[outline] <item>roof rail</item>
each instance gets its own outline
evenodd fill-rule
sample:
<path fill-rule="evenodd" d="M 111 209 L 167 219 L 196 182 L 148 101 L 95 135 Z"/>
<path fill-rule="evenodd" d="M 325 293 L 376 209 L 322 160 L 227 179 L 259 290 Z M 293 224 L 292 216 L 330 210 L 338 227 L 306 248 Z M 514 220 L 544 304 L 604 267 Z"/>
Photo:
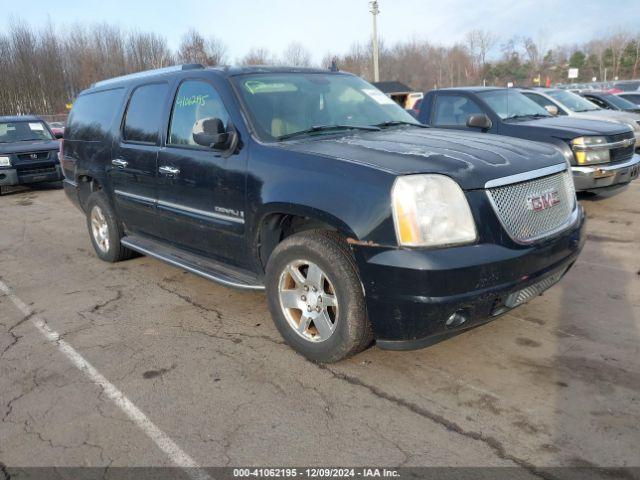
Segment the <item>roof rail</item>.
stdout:
<path fill-rule="evenodd" d="M 202 64 L 195 63 L 191 64 L 185 64 L 150 70 L 143 71 L 126 75 L 99 81 L 92 84 L 90 88 L 98 87 L 125 80 L 128 80 L 150 76 L 186 70 L 202 69 L 206 68 Z"/>

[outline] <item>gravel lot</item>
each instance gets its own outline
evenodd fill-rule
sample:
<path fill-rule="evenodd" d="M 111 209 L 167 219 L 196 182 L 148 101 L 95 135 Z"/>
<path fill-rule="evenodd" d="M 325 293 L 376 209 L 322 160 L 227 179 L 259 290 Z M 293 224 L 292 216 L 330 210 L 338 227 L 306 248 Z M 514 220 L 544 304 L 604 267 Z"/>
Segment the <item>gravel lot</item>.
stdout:
<path fill-rule="evenodd" d="M 233 291 L 147 257 L 112 265 L 99 261 L 92 250 L 82 214 L 67 201 L 62 190 L 42 188 L 18 191 L 0 196 L 0 282 L 12 291 L 0 294 L 0 462 L 10 466 L 160 466 L 178 463 L 207 466 L 242 465 L 520 466 L 535 474 L 534 466 L 640 466 L 640 181 L 619 194 L 608 198 L 581 198 L 588 215 L 588 242 L 579 260 L 562 282 L 537 299 L 491 323 L 424 350 L 393 353 L 373 348 L 343 363 L 326 366 L 310 364 L 283 344 L 269 317 L 263 294 Z M 130 402 L 124 405 L 85 368 L 73 363 L 65 344 Z M 159 431 L 160 437 L 150 435 L 149 425 L 131 418 L 133 407 Z M 43 324 L 60 335 L 61 343 L 43 334 Z"/>

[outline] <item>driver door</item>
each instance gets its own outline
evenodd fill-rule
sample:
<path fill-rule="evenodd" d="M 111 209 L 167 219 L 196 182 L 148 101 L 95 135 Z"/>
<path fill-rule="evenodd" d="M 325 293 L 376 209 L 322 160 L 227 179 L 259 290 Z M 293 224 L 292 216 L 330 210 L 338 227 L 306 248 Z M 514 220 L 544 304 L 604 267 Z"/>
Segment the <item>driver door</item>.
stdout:
<path fill-rule="evenodd" d="M 246 153 L 243 149 L 225 158 L 216 150 L 196 144 L 193 138 L 194 127 L 198 121 L 208 118 L 219 118 L 226 127 L 229 121 L 227 109 L 213 84 L 206 80 L 197 78 L 182 80 L 176 88 L 165 146 L 158 153 L 158 211 L 162 218 L 165 239 L 180 248 L 243 267 L 245 257 L 237 246 L 243 244 L 244 228 L 244 205 Z"/>

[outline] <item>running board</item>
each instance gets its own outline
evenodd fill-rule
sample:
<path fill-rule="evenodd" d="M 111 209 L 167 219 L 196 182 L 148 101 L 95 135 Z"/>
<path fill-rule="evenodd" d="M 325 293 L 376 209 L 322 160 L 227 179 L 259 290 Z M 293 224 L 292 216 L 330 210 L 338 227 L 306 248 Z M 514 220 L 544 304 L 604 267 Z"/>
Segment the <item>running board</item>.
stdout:
<path fill-rule="evenodd" d="M 253 290 L 264 290 L 264 286 L 257 277 L 248 271 L 238 270 L 205 257 L 168 246 L 160 242 L 136 235 L 124 236 L 120 241 L 123 246 L 140 253 L 160 260 L 226 286 L 242 289 Z"/>

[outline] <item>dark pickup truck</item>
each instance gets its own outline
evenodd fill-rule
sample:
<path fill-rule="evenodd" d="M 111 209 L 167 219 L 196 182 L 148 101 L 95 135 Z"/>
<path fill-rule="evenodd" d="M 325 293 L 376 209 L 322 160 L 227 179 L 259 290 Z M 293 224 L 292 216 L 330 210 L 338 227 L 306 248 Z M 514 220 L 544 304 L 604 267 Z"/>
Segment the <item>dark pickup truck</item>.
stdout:
<path fill-rule="evenodd" d="M 380 347 L 401 349 L 423 346 L 492 319 L 524 303 L 559 281 L 575 261 L 584 243 L 584 214 L 577 201 L 564 153 L 554 146 L 512 138 L 426 128 L 370 84 L 351 74 L 311 69 L 250 67 L 239 68 L 186 65 L 96 83 L 76 99 L 67 124 L 62 158 L 65 190 L 71 200 L 85 212 L 90 237 L 99 258 L 111 262 L 128 259 L 135 250 L 226 285 L 246 289 L 266 289 L 268 307 L 276 325 L 287 343 L 313 361 L 333 362 L 364 349 L 375 340 Z"/>
<path fill-rule="evenodd" d="M 474 131 L 515 137 L 553 144 L 561 150 L 571 166 L 576 190 L 596 192 L 624 185 L 639 176 L 640 155 L 634 155 L 635 135 L 629 126 L 620 123 L 563 116 L 554 116 L 545 109 L 518 91 L 512 89 L 492 87 L 464 87 L 434 90 L 426 93 L 417 118 L 424 124 L 440 128 Z"/>
<path fill-rule="evenodd" d="M 46 123 L 38 117 L 31 116 L 0 117 L 0 194 L 2 187 L 48 182 L 59 181 L 63 178 L 58 159 L 59 143 L 56 139 Z"/>

